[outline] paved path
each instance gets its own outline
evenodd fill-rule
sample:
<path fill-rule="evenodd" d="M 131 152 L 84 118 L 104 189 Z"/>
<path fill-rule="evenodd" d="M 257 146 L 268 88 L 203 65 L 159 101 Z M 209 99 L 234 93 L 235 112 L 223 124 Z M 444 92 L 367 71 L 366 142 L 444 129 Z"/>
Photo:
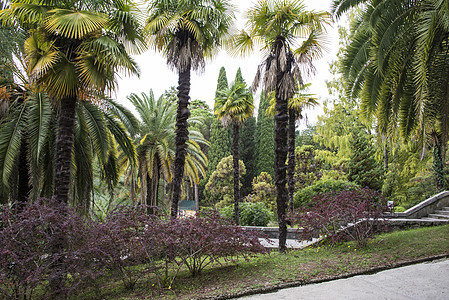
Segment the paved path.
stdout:
<path fill-rule="evenodd" d="M 307 285 L 295 288 L 284 289 L 274 293 L 257 295 L 242 298 L 242 299 L 265 300 L 286 300 L 309 299 L 317 300 L 322 299 L 358 299 L 368 300 L 389 299 L 399 300 L 422 299 L 428 299 L 449 300 L 449 259 L 435 261 L 383 271 L 372 275 L 364 275 L 316 284 Z"/>
<path fill-rule="evenodd" d="M 311 240 L 301 241 L 290 239 L 286 239 L 286 244 L 287 248 L 294 249 L 301 249 L 313 244 L 314 243 L 318 241 L 319 239 L 314 238 Z M 260 238 L 259 240 L 264 247 L 269 248 L 277 249 L 279 246 L 279 239 L 270 239 Z"/>

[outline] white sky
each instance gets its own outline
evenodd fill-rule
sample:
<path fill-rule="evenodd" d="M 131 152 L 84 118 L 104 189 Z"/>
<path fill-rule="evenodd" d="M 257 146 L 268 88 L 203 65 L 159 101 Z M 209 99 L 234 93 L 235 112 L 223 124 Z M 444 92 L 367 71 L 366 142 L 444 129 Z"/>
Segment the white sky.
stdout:
<path fill-rule="evenodd" d="M 233 82 L 237 70 L 240 66 L 244 78 L 248 84 L 251 84 L 256 73 L 257 67 L 262 60 L 262 56 L 258 51 L 247 57 L 243 58 L 235 58 L 228 55 L 225 51 L 221 51 L 212 61 L 206 61 L 205 73 L 199 74 L 192 72 L 191 77 L 191 89 L 190 94 L 191 100 L 197 99 L 206 101 L 211 108 L 213 108 L 216 86 L 220 68 L 224 66 L 227 74 L 228 82 Z M 140 78 L 121 76 L 118 82 L 117 97 L 118 101 L 130 108 L 132 107 L 125 97 L 131 93 L 149 92 L 151 88 L 154 92 L 155 96 L 158 97 L 171 86 L 177 86 L 177 81 L 178 77 L 175 71 L 171 71 L 166 64 L 166 59 L 152 49 L 136 57 L 135 58 L 141 69 L 141 73 Z M 336 54 L 338 50 L 338 38 L 337 25 L 335 24 L 328 30 L 327 47 L 328 51 L 324 55 L 322 59 L 315 62 L 317 73 L 313 78 L 306 79 L 306 82 L 312 82 L 310 92 L 318 95 L 322 101 L 328 96 L 325 80 L 329 78 L 328 63 L 336 58 Z M 242 14 L 256 2 L 251 0 L 230 1 L 240 10 L 236 14 L 238 30 L 242 28 L 245 21 Z M 332 0 L 303 0 L 307 10 L 326 11 L 330 11 L 331 3 Z M 322 113 L 321 107 L 305 113 L 310 123 L 316 123 L 316 116 Z M 255 96 L 255 104 L 257 109 L 259 100 Z"/>

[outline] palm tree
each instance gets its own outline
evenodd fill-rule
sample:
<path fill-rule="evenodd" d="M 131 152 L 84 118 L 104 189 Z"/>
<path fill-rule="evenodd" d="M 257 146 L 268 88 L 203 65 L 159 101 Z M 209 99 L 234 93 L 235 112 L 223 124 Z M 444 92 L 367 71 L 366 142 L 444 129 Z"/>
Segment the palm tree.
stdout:
<path fill-rule="evenodd" d="M 161 97 L 156 101 L 152 90 L 148 94 L 143 93 L 139 96 L 135 94 L 131 94 L 127 98 L 135 107 L 141 119 L 140 133 L 138 135 L 139 142 L 137 147 L 138 159 L 139 176 L 141 184 L 141 203 L 150 206 L 158 206 L 158 195 L 159 179 L 162 172 L 166 181 L 172 182 L 171 164 L 174 159 L 173 149 L 170 144 L 174 144 L 174 119 L 176 107 L 170 104 L 166 99 Z"/>
<path fill-rule="evenodd" d="M 56 130 L 56 108 L 52 106 L 45 93 L 33 93 L 29 91 L 25 102 L 11 106 L 9 115 L 0 124 L 0 171 L 3 186 L 12 192 L 10 199 L 18 199 L 22 201 L 11 188 L 18 186 L 13 183 L 25 174 L 30 184 L 26 198 L 35 199 L 40 196 L 50 197 L 53 193 L 54 161 L 54 154 Z M 120 149 L 131 161 L 135 160 L 135 149 L 122 120 L 126 120 L 126 116 L 130 114 L 126 109 L 109 99 L 100 101 L 96 105 L 86 101 L 77 102 L 74 137 L 75 143 L 71 164 L 74 177 L 70 185 L 70 204 L 82 208 L 81 212 L 85 214 L 89 211 L 92 198 L 93 186 L 93 163 L 98 162 L 102 180 L 107 183 L 111 192 L 118 179 L 117 157 L 115 149 Z M 21 170 L 21 154 L 26 153 L 25 160 L 26 170 Z M 21 148 L 26 137 L 27 144 L 26 149 Z M 19 164 L 15 163 L 19 158 Z"/>
<path fill-rule="evenodd" d="M 417 133 L 424 144 L 426 139 L 433 147 L 442 147 L 441 151 L 434 151 L 434 161 L 440 162 L 434 165 L 439 190 L 444 188 L 444 182 L 440 170 L 444 166 L 437 153 L 443 153 L 449 134 L 449 105 L 448 82 L 449 70 L 447 66 L 449 62 L 449 32 L 446 20 L 447 10 L 444 1 L 427 0 L 411 1 L 386 0 L 380 1 L 358 1 L 354 3 L 346 0 L 334 1 L 334 12 L 337 17 L 357 3 L 368 3 L 353 25 L 354 30 L 343 60 L 343 73 L 349 84 L 348 93 L 353 97 L 360 97 L 362 101 L 362 108 L 367 115 L 376 115 L 378 120 L 378 128 L 381 134 L 391 136 L 398 125 L 402 136 L 407 140 L 412 133 Z"/>
<path fill-rule="evenodd" d="M 233 53 L 249 53 L 255 45 L 261 44 L 268 52 L 264 61 L 259 67 L 253 85 L 253 90 L 257 89 L 261 81 L 267 92 L 275 92 L 276 103 L 275 130 L 275 181 L 277 192 L 277 202 L 279 229 L 279 251 L 285 252 L 286 232 L 287 234 L 285 213 L 288 196 L 286 185 L 287 134 L 288 112 L 288 101 L 294 94 L 296 86 L 295 82 L 302 81 L 300 67 L 292 49 L 298 46 L 300 39 L 323 31 L 322 23 L 327 23 L 328 13 L 306 11 L 302 2 L 295 0 L 261 0 L 247 12 L 247 25 L 248 31 L 243 31 L 232 39 Z"/>
<path fill-rule="evenodd" d="M 19 108 L 23 108 L 27 92 L 26 86 L 27 78 L 21 71 L 24 65 L 24 60 L 23 47 L 26 36 L 24 30 L 17 26 L 0 26 L 0 40 L 2 40 L 0 47 L 0 123 L 5 122 L 10 122 L 13 118 L 8 117 L 9 112 L 16 113 Z M 0 186 L 2 186 L 0 194 L 0 202 L 6 202 L 8 198 L 8 192 L 16 201 L 18 209 L 27 201 L 30 193 L 29 172 L 27 161 L 27 154 L 28 142 L 25 135 L 20 140 L 20 153 L 18 157 L 18 171 L 14 173 L 18 176 L 11 177 L 12 166 L 7 161 L 6 165 L 9 172 L 3 173 L 3 168 L 0 170 L 1 180 Z M 5 9 L 8 4 L 4 1 L 0 1 L 0 9 Z M 4 160 L 0 159 L 0 166 L 3 165 Z M 20 126 L 15 129 L 20 133 Z"/>
<path fill-rule="evenodd" d="M 296 123 L 298 120 L 303 119 L 303 110 L 305 109 L 312 108 L 319 104 L 315 94 L 303 93 L 312 85 L 309 83 L 304 85 L 299 84 L 294 95 L 288 102 L 289 113 L 288 132 L 288 169 L 287 173 L 288 177 L 288 193 L 289 199 L 288 201 L 290 212 L 293 212 L 293 197 L 295 189 L 295 177 L 294 179 L 296 162 L 295 147 L 296 127 Z M 275 100 L 273 97 L 266 112 L 267 114 L 274 115 L 275 113 Z"/>
<path fill-rule="evenodd" d="M 178 207 L 184 170 L 185 159 L 188 136 L 189 101 L 190 83 L 190 75 L 191 69 L 199 71 L 204 69 L 205 57 L 212 57 L 215 51 L 220 47 L 230 28 L 234 18 L 232 7 L 228 0 L 191 0 L 187 1 L 175 0 L 152 0 L 149 9 L 150 16 L 147 21 L 146 29 L 151 36 L 151 43 L 167 57 L 167 64 L 178 72 L 178 105 L 176 123 L 176 147 L 174 181 L 171 217 L 176 219 L 178 212 Z"/>
<path fill-rule="evenodd" d="M 162 96 L 156 100 L 152 91 L 147 94 L 143 93 L 139 96 L 133 93 L 127 97 L 136 109 L 141 120 L 141 124 L 136 137 L 139 141 L 137 148 L 138 166 L 138 174 L 141 184 L 141 203 L 150 206 L 159 206 L 158 196 L 159 192 L 159 183 L 161 175 L 166 182 L 171 182 L 173 179 L 173 163 L 175 159 L 175 143 L 176 105 Z M 188 177 L 191 182 L 199 183 L 200 175 L 204 176 L 207 160 L 199 145 L 208 143 L 198 131 L 192 130 L 189 134 L 189 139 L 187 143 L 186 155 L 184 171 L 184 176 Z M 200 122 L 199 118 L 191 118 L 189 122 L 193 123 Z M 134 176 L 131 171 L 130 176 Z"/>
<path fill-rule="evenodd" d="M 240 200 L 239 163 L 239 129 L 246 119 L 252 117 L 254 109 L 252 93 L 247 88 L 245 82 L 235 82 L 230 88 L 226 88 L 217 92 L 217 97 L 215 100 L 215 113 L 225 127 L 232 124 L 233 128 L 233 157 L 234 179 L 234 201 L 235 221 L 238 226 L 239 222 L 239 204 Z"/>
<path fill-rule="evenodd" d="M 101 97 L 105 92 L 113 89 L 115 85 L 115 74 L 118 69 L 123 69 L 132 74 L 138 74 L 138 68 L 127 52 L 125 45 L 137 48 L 143 45 L 143 40 L 140 35 L 138 21 L 135 16 L 136 8 L 131 2 L 127 1 L 74 1 L 56 2 L 49 0 L 40 1 L 30 6 L 28 1 L 16 1 L 7 9 L 0 12 L 0 19 L 4 22 L 17 23 L 26 28 L 33 28 L 25 46 L 27 57 L 28 71 L 33 84 L 42 88 L 51 98 L 60 104 L 58 123 L 58 132 L 56 141 L 55 188 L 54 195 L 58 201 L 67 203 L 69 199 L 69 191 L 71 175 L 72 148 L 74 144 L 76 107 L 77 102 L 81 100 L 88 100 Z"/>

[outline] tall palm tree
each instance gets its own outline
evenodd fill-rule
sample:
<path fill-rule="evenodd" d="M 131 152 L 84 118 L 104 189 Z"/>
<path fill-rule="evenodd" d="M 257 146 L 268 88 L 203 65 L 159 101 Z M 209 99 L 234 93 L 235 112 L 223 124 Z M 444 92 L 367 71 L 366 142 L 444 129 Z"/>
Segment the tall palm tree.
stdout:
<path fill-rule="evenodd" d="M 60 104 L 56 145 L 55 180 L 55 196 L 58 201 L 67 203 L 69 199 L 69 191 L 71 175 L 71 158 L 75 132 L 76 103 L 81 99 L 91 99 L 101 97 L 104 93 L 113 89 L 115 85 L 115 74 L 118 69 L 122 69 L 134 74 L 138 73 L 137 66 L 128 53 L 125 46 L 135 46 L 135 50 L 144 44 L 139 31 L 139 23 L 136 17 L 136 9 L 133 3 L 129 1 L 82 1 L 76 0 L 60 2 L 49 0 L 39 1 L 30 5 L 29 1 L 17 0 L 12 3 L 10 7 L 0 12 L 0 18 L 2 22 L 17 23 L 26 28 L 32 28 L 30 35 L 26 42 L 25 48 L 27 55 L 28 71 L 31 75 L 32 83 L 41 87 L 49 96 Z"/>
<path fill-rule="evenodd" d="M 146 28 L 151 37 L 151 43 L 167 57 L 167 64 L 178 72 L 178 105 L 176 123 L 176 147 L 174 181 L 174 187 L 171 214 L 171 218 L 176 218 L 178 213 L 178 206 L 181 190 L 181 183 L 183 178 L 188 134 L 189 103 L 190 81 L 190 70 L 203 71 L 206 57 L 212 57 L 227 35 L 234 19 L 233 10 L 228 0 L 191 0 L 187 1 L 175 0 L 154 0 L 150 2 L 149 15 Z"/>
<path fill-rule="evenodd" d="M 301 81 L 301 75 L 300 68 L 294 54 L 294 49 L 299 47 L 300 39 L 323 31 L 323 23 L 328 23 L 328 13 L 307 11 L 301 1 L 293 0 L 261 0 L 247 12 L 247 31 L 243 31 L 232 39 L 233 53 L 249 53 L 256 45 L 260 45 L 268 52 L 264 61 L 259 67 L 253 85 L 253 89 L 257 89 L 261 81 L 267 92 L 274 91 L 276 100 L 275 133 L 275 181 L 277 192 L 277 202 L 279 229 L 279 250 L 284 253 L 286 249 L 286 207 L 288 196 L 286 185 L 287 134 L 288 112 L 288 99 L 294 95 L 295 89 L 295 82 Z"/>
<path fill-rule="evenodd" d="M 288 206 L 291 212 L 293 211 L 293 197 L 295 189 L 295 177 L 294 179 L 296 162 L 295 148 L 296 128 L 296 121 L 303 119 L 303 110 L 317 106 L 319 104 L 316 95 L 304 92 L 310 87 L 310 83 L 303 85 L 299 84 L 293 97 L 288 102 L 289 119 L 288 126 L 288 169 L 287 173 L 288 177 Z M 275 100 L 273 97 L 266 112 L 267 114 L 274 115 L 275 113 Z"/>
<path fill-rule="evenodd" d="M 233 148 L 234 188 L 234 201 L 235 221 L 238 226 L 239 222 L 239 204 L 240 200 L 239 161 L 239 129 L 246 119 L 252 117 L 254 109 L 253 99 L 253 95 L 247 88 L 245 82 L 235 82 L 230 88 L 226 88 L 217 92 L 217 97 L 215 100 L 215 106 L 214 111 L 217 116 L 222 122 L 225 127 L 232 124 L 233 128 Z"/>
<path fill-rule="evenodd" d="M 398 124 L 402 136 L 407 140 L 412 133 L 418 133 L 422 142 L 426 141 L 434 147 L 443 149 L 434 152 L 434 161 L 438 162 L 434 166 L 438 189 L 444 189 L 443 179 L 440 170 L 443 166 L 438 153 L 443 153 L 449 134 L 449 83 L 447 79 L 449 75 L 449 30 L 448 30 L 446 1 L 427 0 L 409 1 L 388 0 L 378 1 L 358 1 L 353 3 L 346 0 L 334 1 L 334 14 L 339 16 L 358 2 L 367 4 L 353 26 L 354 30 L 343 60 L 343 73 L 349 84 L 348 93 L 353 97 L 360 97 L 362 101 L 362 108 L 367 115 L 377 115 L 379 131 L 383 134 L 391 136 Z"/>
<path fill-rule="evenodd" d="M 295 189 L 295 178 L 294 180 L 296 161 L 295 148 L 296 126 L 296 122 L 301 119 L 303 119 L 303 110 L 305 109 L 312 108 L 318 105 L 318 100 L 314 94 L 304 93 L 304 92 L 310 84 L 306 84 L 306 85 L 298 87 L 296 92 L 294 96 L 289 100 L 288 105 L 289 110 L 288 145 L 288 193 L 289 197 L 288 204 L 290 211 L 293 212 L 293 197 Z"/>

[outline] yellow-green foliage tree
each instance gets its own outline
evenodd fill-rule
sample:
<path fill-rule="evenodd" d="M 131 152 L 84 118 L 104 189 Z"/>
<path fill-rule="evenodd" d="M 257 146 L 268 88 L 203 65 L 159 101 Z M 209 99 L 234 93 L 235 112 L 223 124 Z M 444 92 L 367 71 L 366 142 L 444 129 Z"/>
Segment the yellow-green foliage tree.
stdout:
<path fill-rule="evenodd" d="M 260 175 L 254 178 L 252 183 L 253 193 L 249 195 L 246 199 L 247 202 L 261 202 L 265 204 L 267 208 L 274 212 L 276 211 L 276 191 L 275 186 L 272 181 L 272 177 L 266 172 L 262 172 Z"/>
<path fill-rule="evenodd" d="M 233 195 L 234 191 L 233 184 L 233 176 L 234 172 L 233 163 L 233 159 L 232 155 L 224 158 L 219 162 L 215 171 L 211 175 L 207 184 L 206 183 L 205 192 L 206 201 L 210 204 L 215 204 L 216 207 L 220 208 L 229 205 L 233 202 Z M 239 160 L 239 171 L 240 179 L 246 172 L 246 168 L 242 160 Z"/>

